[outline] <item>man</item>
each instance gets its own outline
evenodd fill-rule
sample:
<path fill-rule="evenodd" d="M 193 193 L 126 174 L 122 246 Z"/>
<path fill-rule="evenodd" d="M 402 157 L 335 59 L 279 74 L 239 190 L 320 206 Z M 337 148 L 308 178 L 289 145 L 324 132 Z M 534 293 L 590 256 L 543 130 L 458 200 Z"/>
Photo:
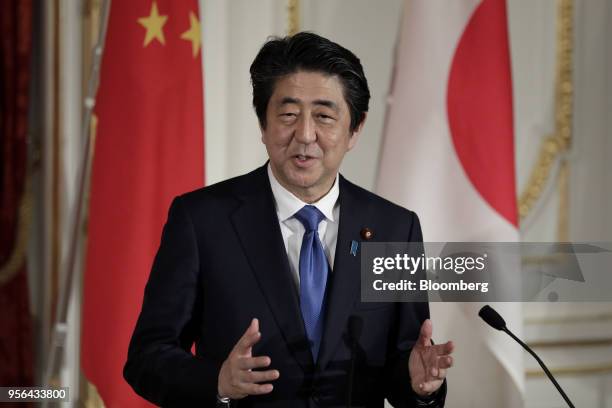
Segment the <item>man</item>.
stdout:
<path fill-rule="evenodd" d="M 347 182 L 338 172 L 344 154 L 355 146 L 365 121 L 370 93 L 359 59 L 345 48 L 312 33 L 300 33 L 288 38 L 270 40 L 264 45 L 251 66 L 254 105 L 270 162 L 253 172 L 176 198 L 173 203 L 145 292 L 141 313 L 132 338 L 123 375 L 138 393 L 154 403 L 166 406 L 308 407 L 321 406 L 350 406 L 382 407 L 385 397 L 396 407 L 444 406 L 446 370 L 452 365 L 452 343 L 431 345 L 432 330 L 427 303 L 360 303 L 360 265 L 355 246 L 358 241 L 423 241 L 417 215 Z M 195 357 L 189 350 L 195 341 Z"/>

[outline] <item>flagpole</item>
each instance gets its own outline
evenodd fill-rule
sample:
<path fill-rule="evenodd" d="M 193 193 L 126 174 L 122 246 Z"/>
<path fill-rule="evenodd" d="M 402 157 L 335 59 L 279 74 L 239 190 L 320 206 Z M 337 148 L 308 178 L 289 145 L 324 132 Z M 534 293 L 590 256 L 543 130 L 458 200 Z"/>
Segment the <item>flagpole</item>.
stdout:
<path fill-rule="evenodd" d="M 51 337 L 48 354 L 44 370 L 43 386 L 49 386 L 53 379 L 53 375 L 57 372 L 58 364 L 61 360 L 60 353 L 63 352 L 67 335 L 67 319 L 69 302 L 72 291 L 73 278 L 77 272 L 77 262 L 83 230 L 83 224 L 84 212 L 87 201 L 87 195 L 94 150 L 94 142 L 91 130 L 92 117 L 96 94 L 99 82 L 100 69 L 110 9 L 111 0 L 102 0 L 101 11 L 101 22 L 97 42 L 92 52 L 92 63 L 84 103 L 84 108 L 81 134 L 85 142 L 83 149 L 82 160 L 80 168 L 76 211 L 73 213 L 69 252 L 65 268 L 61 276 L 61 282 L 58 302 Z M 49 404 L 45 401 L 41 406 L 45 407 Z"/>

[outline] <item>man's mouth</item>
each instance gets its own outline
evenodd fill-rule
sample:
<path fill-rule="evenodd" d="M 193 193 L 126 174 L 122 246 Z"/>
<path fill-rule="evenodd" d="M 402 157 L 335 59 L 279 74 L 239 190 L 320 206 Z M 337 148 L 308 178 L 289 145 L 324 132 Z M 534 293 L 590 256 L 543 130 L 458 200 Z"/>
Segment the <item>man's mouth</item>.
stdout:
<path fill-rule="evenodd" d="M 297 166 L 302 167 L 308 167 L 314 162 L 316 158 L 312 156 L 300 154 L 298 154 L 293 156 L 294 162 Z"/>

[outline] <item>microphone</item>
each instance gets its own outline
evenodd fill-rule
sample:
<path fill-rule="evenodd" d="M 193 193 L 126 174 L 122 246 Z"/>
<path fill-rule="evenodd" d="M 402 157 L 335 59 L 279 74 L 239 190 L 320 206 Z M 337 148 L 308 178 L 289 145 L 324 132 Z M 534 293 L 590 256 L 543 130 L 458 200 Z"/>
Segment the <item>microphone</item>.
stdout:
<path fill-rule="evenodd" d="M 485 305 L 480 310 L 478 314 L 486 323 L 495 329 L 505 332 L 517 342 L 534 357 L 563 398 L 570 408 L 575 408 L 573 404 L 568 397 L 544 363 L 533 350 L 516 336 L 506 327 L 506 323 L 502 316 L 489 305 Z"/>
<path fill-rule="evenodd" d="M 355 367 L 355 363 L 358 341 L 361 335 L 363 324 L 362 318 L 355 316 L 350 316 L 348 322 L 348 332 L 350 341 L 351 349 L 351 354 L 350 367 L 347 391 L 347 408 L 351 408 L 352 404 L 352 396 L 354 376 Z"/>

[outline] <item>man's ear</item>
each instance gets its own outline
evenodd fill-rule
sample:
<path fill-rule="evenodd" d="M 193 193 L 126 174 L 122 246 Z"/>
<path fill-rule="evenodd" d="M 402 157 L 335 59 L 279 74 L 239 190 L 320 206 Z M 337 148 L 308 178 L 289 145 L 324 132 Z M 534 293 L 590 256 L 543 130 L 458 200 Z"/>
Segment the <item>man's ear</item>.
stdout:
<path fill-rule="evenodd" d="M 351 133 L 349 141 L 348 150 L 350 150 L 355 146 L 363 128 L 367 118 L 367 113 L 366 111 L 363 115 L 363 119 L 362 120 L 355 129 Z"/>
<path fill-rule="evenodd" d="M 260 139 L 263 144 L 265 144 L 264 136 L 265 134 L 265 129 L 260 121 L 258 121 L 260 131 L 261 135 L 261 137 Z"/>

